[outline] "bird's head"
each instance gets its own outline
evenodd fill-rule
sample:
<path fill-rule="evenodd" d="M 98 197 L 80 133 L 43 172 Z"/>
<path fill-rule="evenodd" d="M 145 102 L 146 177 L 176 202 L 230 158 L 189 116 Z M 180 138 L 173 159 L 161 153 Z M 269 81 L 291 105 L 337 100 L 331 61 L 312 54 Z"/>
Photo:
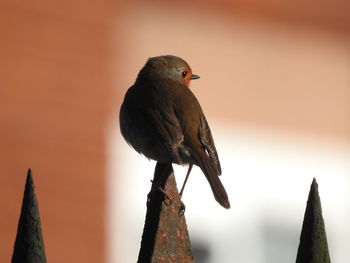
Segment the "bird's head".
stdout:
<path fill-rule="evenodd" d="M 198 79 L 200 76 L 193 74 L 191 69 L 189 65 L 184 60 L 179 57 L 170 55 L 164 55 L 166 56 L 161 56 L 149 58 L 146 64 L 140 72 L 139 77 L 143 75 L 147 75 L 147 76 L 157 80 L 164 80 L 169 79 L 177 81 L 189 87 L 190 80 Z"/>

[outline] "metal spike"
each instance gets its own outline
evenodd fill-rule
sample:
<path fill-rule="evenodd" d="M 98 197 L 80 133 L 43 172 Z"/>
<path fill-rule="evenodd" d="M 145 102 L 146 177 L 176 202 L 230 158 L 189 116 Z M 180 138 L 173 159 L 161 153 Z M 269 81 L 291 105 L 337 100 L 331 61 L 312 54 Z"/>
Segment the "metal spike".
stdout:
<path fill-rule="evenodd" d="M 326 234 L 324 222 L 322 215 L 322 211 L 320 199 L 318 191 L 318 186 L 315 177 L 312 182 L 306 207 L 302 229 L 300 238 L 300 242 L 297 256 L 296 263 L 331 263 L 330 259 L 329 254 Z"/>
<path fill-rule="evenodd" d="M 16 239 L 11 263 L 46 263 L 46 260 L 43 240 L 42 235 L 39 211 L 38 204 L 34 191 L 34 186 L 31 169 L 29 169 L 27 177 L 21 211 L 18 227 Z"/>
<path fill-rule="evenodd" d="M 171 201 L 170 205 L 164 202 L 164 194 L 160 191 L 152 189 L 148 198 L 147 212 L 138 260 L 138 263 L 180 262 L 185 263 L 194 263 L 193 259 L 190 242 L 184 215 L 181 214 L 182 203 L 177 189 L 172 167 L 171 163 L 162 164 L 157 163 L 152 187 L 157 186 L 162 187 Z"/>

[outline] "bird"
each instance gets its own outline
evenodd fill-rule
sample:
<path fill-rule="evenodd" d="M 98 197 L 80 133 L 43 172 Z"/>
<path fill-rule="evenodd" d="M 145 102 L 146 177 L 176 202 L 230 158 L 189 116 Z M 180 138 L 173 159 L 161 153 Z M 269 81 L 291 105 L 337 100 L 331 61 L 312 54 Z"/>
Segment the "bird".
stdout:
<path fill-rule="evenodd" d="M 216 201 L 225 208 L 231 208 L 227 193 L 219 178 L 221 174 L 221 167 L 218 155 L 209 126 L 199 102 L 189 87 L 191 81 L 201 78 L 197 75 L 192 73 L 192 69 L 184 59 L 173 55 L 164 55 L 149 58 L 138 74 L 134 84 L 127 90 L 119 112 L 119 121 L 121 133 L 125 140 L 130 145 L 139 153 L 150 159 L 163 163 L 173 163 L 182 165 L 189 164 L 188 170 L 184 184 L 180 192 L 180 197 L 193 165 L 199 166 L 208 181 Z"/>

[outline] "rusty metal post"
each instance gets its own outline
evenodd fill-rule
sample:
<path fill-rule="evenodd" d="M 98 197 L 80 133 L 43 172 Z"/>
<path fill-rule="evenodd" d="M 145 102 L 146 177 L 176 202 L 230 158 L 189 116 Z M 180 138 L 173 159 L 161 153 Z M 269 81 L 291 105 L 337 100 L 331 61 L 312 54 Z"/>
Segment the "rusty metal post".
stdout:
<path fill-rule="evenodd" d="M 178 193 L 171 163 L 162 164 L 157 162 L 154 175 L 153 187 L 161 186 L 168 195 L 170 199 L 165 199 L 164 194 L 158 190 L 152 189 L 148 197 L 147 210 L 146 217 L 138 260 L 137 263 L 173 263 L 177 262 L 186 263 L 194 263 L 191 248 L 190 241 L 184 215 L 181 212 L 182 204 Z"/>
<path fill-rule="evenodd" d="M 29 169 L 26 181 L 25 189 L 20 216 L 17 233 L 12 259 L 11 263 L 45 263 L 46 261 L 44 246 L 42 235 L 39 211 L 38 204 L 34 191 L 34 185 L 31 170 Z"/>
<path fill-rule="evenodd" d="M 314 178 L 311 186 L 308 199 L 300 238 L 300 242 L 297 256 L 296 263 L 331 263 L 329 255 L 327 240 L 320 199 L 318 191 L 318 185 L 315 178 Z"/>

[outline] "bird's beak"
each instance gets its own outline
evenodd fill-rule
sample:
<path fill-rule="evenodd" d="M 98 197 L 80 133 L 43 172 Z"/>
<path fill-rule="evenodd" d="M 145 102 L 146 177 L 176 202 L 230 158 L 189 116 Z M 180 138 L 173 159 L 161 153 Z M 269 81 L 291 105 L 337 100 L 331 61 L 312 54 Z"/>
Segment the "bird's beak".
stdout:
<path fill-rule="evenodd" d="M 201 77 L 198 75 L 192 74 L 190 78 L 190 80 L 198 79 Z"/>

